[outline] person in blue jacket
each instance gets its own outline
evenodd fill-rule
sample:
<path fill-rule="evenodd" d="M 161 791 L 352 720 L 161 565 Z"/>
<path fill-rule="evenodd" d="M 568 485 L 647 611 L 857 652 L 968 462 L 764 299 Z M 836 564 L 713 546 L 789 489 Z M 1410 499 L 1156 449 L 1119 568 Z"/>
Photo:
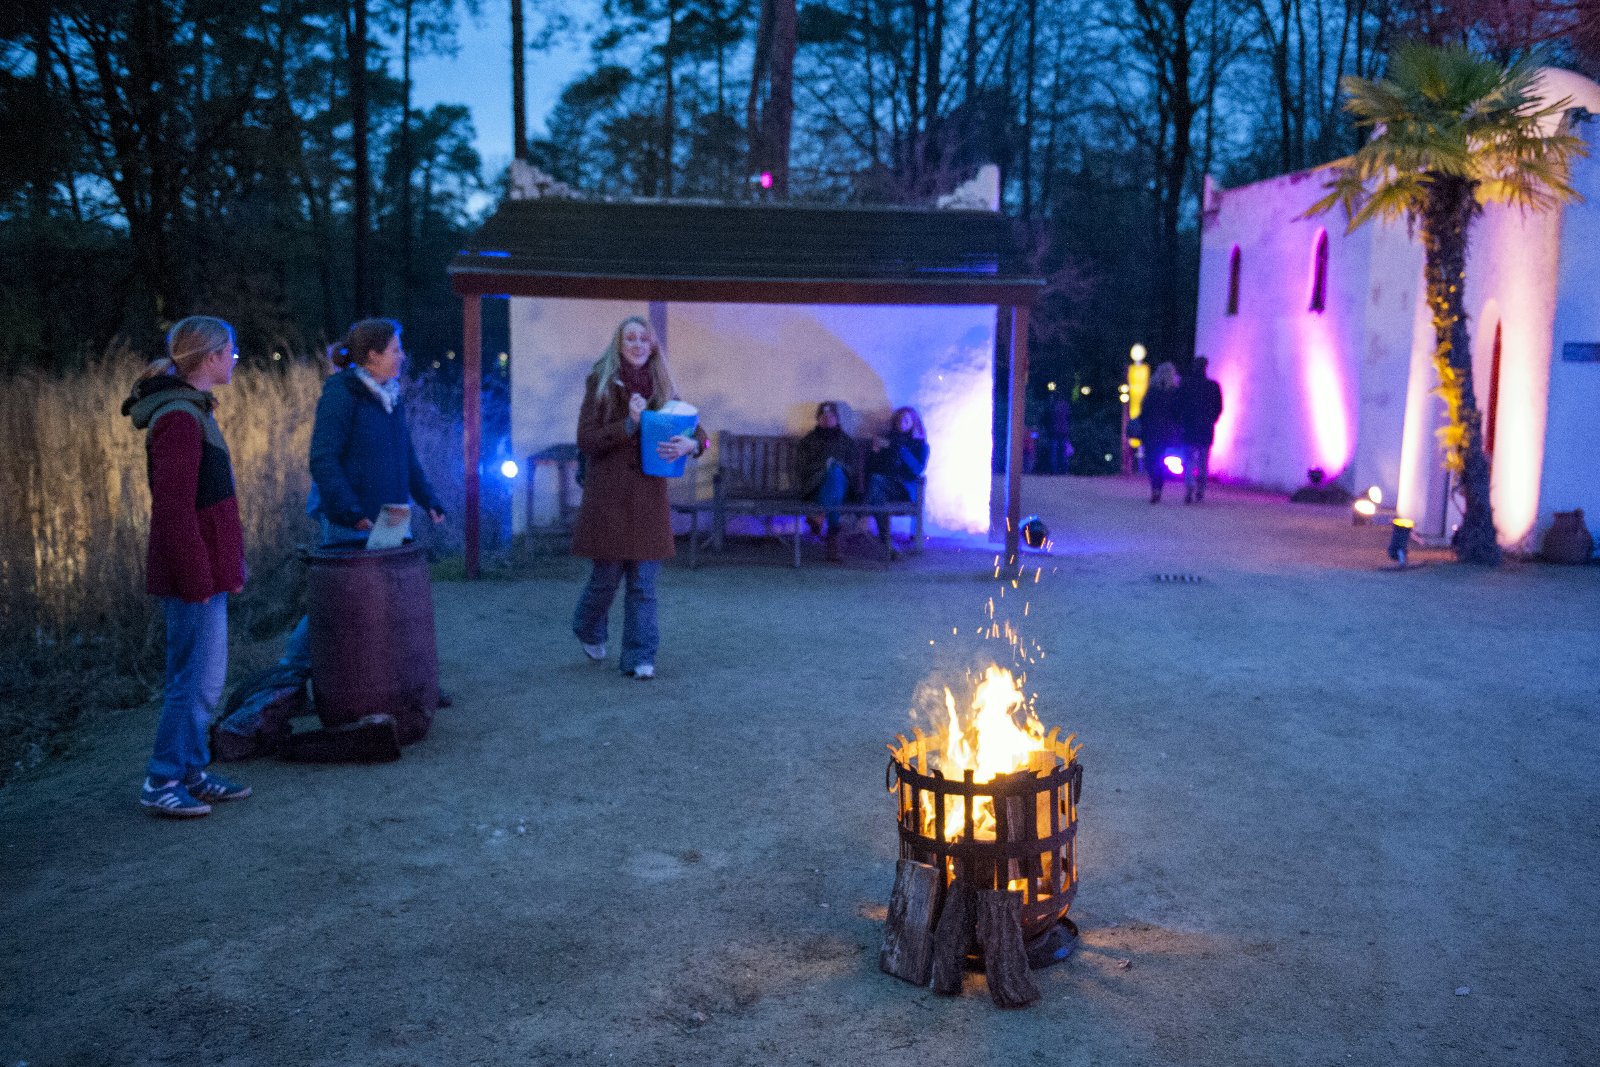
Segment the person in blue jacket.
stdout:
<path fill-rule="evenodd" d="M 328 349 L 328 358 L 339 370 L 326 380 L 316 411 L 309 463 L 314 484 L 307 510 L 322 523 L 318 547 L 362 550 L 383 505 L 416 502 L 437 526 L 446 515 L 416 456 L 406 420 L 399 373 L 404 361 L 400 324 L 390 319 L 366 319 L 353 324 L 344 339 Z M 262 730 L 264 709 L 286 692 L 303 687 L 311 672 L 310 618 L 302 617 L 291 632 L 274 673 L 261 679 L 217 729 L 252 739 Z M 449 698 L 441 693 L 439 706 L 448 706 Z"/>
<path fill-rule="evenodd" d="M 405 418 L 399 373 L 404 360 L 399 323 L 388 319 L 366 319 L 353 324 L 344 339 L 328 349 L 328 358 L 339 370 L 326 380 L 316 411 L 309 462 L 314 485 L 307 510 L 321 521 L 320 547 L 363 548 L 382 506 L 416 500 L 437 526 L 446 515 L 417 459 Z M 289 637 L 280 665 L 302 679 L 310 673 L 309 620 L 303 616 Z M 246 717 L 257 709 L 247 704 Z"/>
<path fill-rule="evenodd" d="M 887 436 L 875 437 L 866 464 L 868 479 L 866 502 L 870 505 L 892 502 L 913 501 L 920 492 L 930 453 L 922 420 L 914 407 L 906 406 L 897 409 L 892 415 Z M 889 514 L 880 513 L 875 516 L 880 539 L 888 549 L 891 558 L 899 558 L 899 553 L 892 543 Z"/>
<path fill-rule="evenodd" d="M 340 370 L 326 381 L 317 408 L 310 452 L 310 469 L 319 499 L 318 512 L 323 524 L 322 545 L 364 542 L 383 506 L 416 501 L 438 525 L 446 515 L 416 456 L 405 418 L 399 375 L 404 358 L 399 324 L 390 319 L 366 319 L 353 324 L 343 341 L 329 348 L 329 357 Z"/>

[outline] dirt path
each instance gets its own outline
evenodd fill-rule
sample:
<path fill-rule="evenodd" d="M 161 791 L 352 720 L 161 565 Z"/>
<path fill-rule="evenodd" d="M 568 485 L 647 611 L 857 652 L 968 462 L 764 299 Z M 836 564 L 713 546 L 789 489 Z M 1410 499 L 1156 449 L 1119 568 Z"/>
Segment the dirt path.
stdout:
<path fill-rule="evenodd" d="M 132 803 L 154 709 L 98 725 L 68 758 L 24 776 L 0 795 L 0 1064 L 419 1065 L 450 1064 L 1217 1064 L 1592 1064 L 1600 1044 L 1600 864 L 1600 567 L 1380 570 L 1384 531 L 1352 528 L 1342 513 L 1220 491 L 1203 509 L 1148 505 L 1135 481 L 1033 479 L 1027 493 L 1059 541 L 1027 597 L 1026 632 L 1047 654 L 1029 675 L 1043 719 L 1077 732 L 1084 745 L 1078 953 L 1038 976 L 1045 1000 L 1027 1011 L 998 1012 L 975 977 L 961 999 L 941 999 L 878 973 L 879 922 L 893 876 L 893 809 L 882 787 L 886 741 L 902 728 L 914 687 L 937 666 L 962 660 L 995 585 L 989 554 L 945 549 L 895 567 L 786 568 L 781 556 L 664 574 L 661 678 L 640 684 L 584 661 L 566 627 L 581 570 L 561 559 L 530 580 L 435 587 L 443 670 L 457 703 L 400 763 L 376 768 L 243 765 L 257 796 L 189 826 L 146 819 Z"/>

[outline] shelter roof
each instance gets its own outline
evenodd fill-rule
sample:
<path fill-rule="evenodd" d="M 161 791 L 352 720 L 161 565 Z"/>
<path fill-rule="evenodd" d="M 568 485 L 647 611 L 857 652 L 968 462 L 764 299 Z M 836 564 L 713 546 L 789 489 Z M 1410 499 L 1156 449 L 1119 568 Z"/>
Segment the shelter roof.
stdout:
<path fill-rule="evenodd" d="M 541 198 L 504 201 L 448 266 L 454 290 L 460 294 L 761 303 L 987 304 L 1006 306 L 1032 305 L 1043 283 L 1027 271 L 1008 217 L 989 211 L 657 201 L 613 202 Z"/>

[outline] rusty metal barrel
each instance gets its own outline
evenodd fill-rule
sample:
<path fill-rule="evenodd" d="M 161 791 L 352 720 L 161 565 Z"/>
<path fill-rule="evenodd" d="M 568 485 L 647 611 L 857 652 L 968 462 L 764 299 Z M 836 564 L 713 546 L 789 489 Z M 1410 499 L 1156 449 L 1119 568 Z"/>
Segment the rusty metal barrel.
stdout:
<path fill-rule="evenodd" d="M 431 588 L 424 549 L 413 543 L 384 550 L 319 548 L 308 551 L 308 606 L 312 685 L 316 712 L 327 727 L 343 725 L 382 712 L 394 716 L 402 745 L 424 739 L 439 703 L 437 654 Z"/>

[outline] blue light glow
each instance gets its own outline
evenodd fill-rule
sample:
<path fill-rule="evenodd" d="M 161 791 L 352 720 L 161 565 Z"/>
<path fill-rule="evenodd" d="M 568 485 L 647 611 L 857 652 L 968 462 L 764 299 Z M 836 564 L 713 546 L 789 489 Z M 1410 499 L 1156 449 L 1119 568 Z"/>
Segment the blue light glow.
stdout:
<path fill-rule="evenodd" d="M 513 480 L 518 476 L 520 468 L 514 460 L 507 459 L 500 464 L 500 472 L 502 476 L 508 480 Z"/>
<path fill-rule="evenodd" d="M 1168 472 L 1175 476 L 1180 476 L 1184 473 L 1183 461 L 1177 456 L 1173 455 L 1169 455 L 1164 458 L 1164 464 Z"/>

